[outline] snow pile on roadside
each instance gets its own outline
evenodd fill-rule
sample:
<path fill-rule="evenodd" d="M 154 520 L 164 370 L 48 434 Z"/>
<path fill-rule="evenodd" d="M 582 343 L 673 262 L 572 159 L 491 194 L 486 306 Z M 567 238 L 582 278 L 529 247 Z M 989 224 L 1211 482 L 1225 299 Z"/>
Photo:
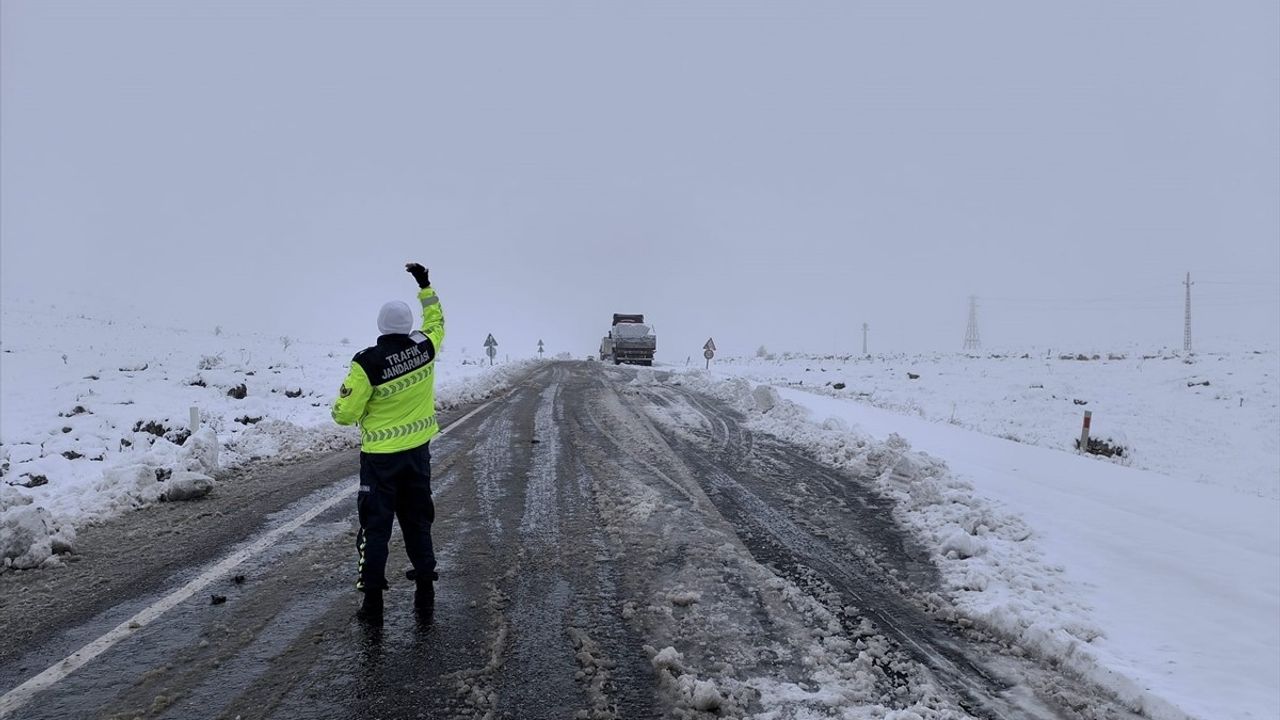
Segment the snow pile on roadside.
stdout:
<path fill-rule="evenodd" d="M 465 374 L 446 366 L 442 372 L 437 386 L 436 401 L 437 410 L 447 410 L 484 400 L 509 389 L 527 372 L 544 361 L 528 359 L 512 361 L 501 365 L 490 367 L 477 365 L 467 366 L 471 371 Z"/>
<path fill-rule="evenodd" d="M 843 399 L 1023 443 L 1070 452 L 1080 436 L 1083 412 L 1092 411 L 1092 436 L 1125 446 L 1126 452 L 1111 462 L 1272 499 L 1280 499 L 1280 358 L 1274 350 L 1181 356 L 1173 353 L 1016 354 L 975 357 L 958 354 L 885 355 L 872 358 L 784 354 L 775 359 L 718 357 L 711 372 Z"/>
<path fill-rule="evenodd" d="M 348 343 L 326 344 L 217 331 L 199 333 L 187 328 L 162 328 L 88 316 L 66 317 L 47 307 L 6 299 L 2 318 L 4 334 L 0 365 L 0 568 L 24 568 L 58 564 L 60 554 L 75 551 L 75 528 L 154 502 L 196 498 L 212 490 L 218 471 L 260 458 L 284 459 L 357 445 L 358 431 L 333 425 L 328 409 L 356 348 Z M 438 362 L 437 405 L 445 409 L 472 402 L 510 385 L 528 363 L 512 363 L 493 368 L 459 363 L 446 355 Z M 200 430 L 192 435 L 189 411 L 198 409 Z"/>
<path fill-rule="evenodd" d="M 913 449 L 908 441 L 894 433 L 881 442 L 836 417 L 818 424 L 808 409 L 781 397 L 775 389 L 766 385 L 755 386 L 743 379 L 719 380 L 702 371 L 679 374 L 674 381 L 724 401 L 747 415 L 751 428 L 810 449 L 824 463 L 875 482 L 879 490 L 896 501 L 897 519 L 912 530 L 930 551 L 942 573 L 944 588 L 954 607 L 938 609 L 947 621 L 973 621 L 993 630 L 1026 651 L 1054 658 L 1070 669 L 1104 685 L 1156 717 L 1185 717 L 1160 700 L 1104 668 L 1090 644 L 1104 633 L 1090 616 L 1090 610 L 1064 577 L 1064 568 L 1047 562 L 1035 532 L 1023 520 L 980 496 L 972 483 L 956 477 L 941 460 Z"/>

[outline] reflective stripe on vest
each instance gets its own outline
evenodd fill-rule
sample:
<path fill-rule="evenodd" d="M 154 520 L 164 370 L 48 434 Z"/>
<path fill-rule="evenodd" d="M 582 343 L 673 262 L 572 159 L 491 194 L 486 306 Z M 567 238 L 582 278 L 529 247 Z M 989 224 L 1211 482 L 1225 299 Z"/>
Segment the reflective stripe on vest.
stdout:
<path fill-rule="evenodd" d="M 373 443 L 408 436 L 435 428 L 437 424 L 436 418 L 433 416 L 404 425 L 372 431 L 361 430 L 363 443 Z"/>

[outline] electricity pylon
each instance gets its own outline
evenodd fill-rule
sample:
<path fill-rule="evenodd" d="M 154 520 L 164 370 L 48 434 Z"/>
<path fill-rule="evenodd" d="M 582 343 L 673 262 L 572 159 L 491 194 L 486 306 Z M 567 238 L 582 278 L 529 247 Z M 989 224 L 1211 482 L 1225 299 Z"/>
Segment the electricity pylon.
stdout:
<path fill-rule="evenodd" d="M 964 344 L 964 350 L 979 350 L 981 346 L 977 318 L 977 300 L 976 296 L 970 296 L 970 302 L 969 319 Z"/>

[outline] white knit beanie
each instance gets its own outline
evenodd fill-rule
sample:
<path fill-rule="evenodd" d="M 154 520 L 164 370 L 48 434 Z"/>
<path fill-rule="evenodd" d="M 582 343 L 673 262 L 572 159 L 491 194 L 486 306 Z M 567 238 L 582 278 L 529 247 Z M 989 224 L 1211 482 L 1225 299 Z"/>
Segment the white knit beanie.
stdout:
<path fill-rule="evenodd" d="M 378 327 L 381 334 L 407 334 L 412 331 L 414 318 L 410 308 L 404 301 L 391 301 L 386 303 L 381 307 L 378 317 Z"/>

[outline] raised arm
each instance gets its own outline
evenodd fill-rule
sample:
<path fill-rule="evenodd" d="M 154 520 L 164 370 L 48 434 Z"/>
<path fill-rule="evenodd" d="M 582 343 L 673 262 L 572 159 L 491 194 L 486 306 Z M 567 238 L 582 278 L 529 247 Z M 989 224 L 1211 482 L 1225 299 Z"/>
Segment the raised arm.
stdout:
<path fill-rule="evenodd" d="M 412 274 L 419 285 L 420 289 L 418 295 L 422 310 L 422 325 L 421 330 L 432 342 L 434 352 L 438 354 L 444 338 L 444 320 L 443 313 L 438 296 L 430 284 L 428 270 L 419 264 L 415 263 L 407 263 L 406 270 Z"/>

